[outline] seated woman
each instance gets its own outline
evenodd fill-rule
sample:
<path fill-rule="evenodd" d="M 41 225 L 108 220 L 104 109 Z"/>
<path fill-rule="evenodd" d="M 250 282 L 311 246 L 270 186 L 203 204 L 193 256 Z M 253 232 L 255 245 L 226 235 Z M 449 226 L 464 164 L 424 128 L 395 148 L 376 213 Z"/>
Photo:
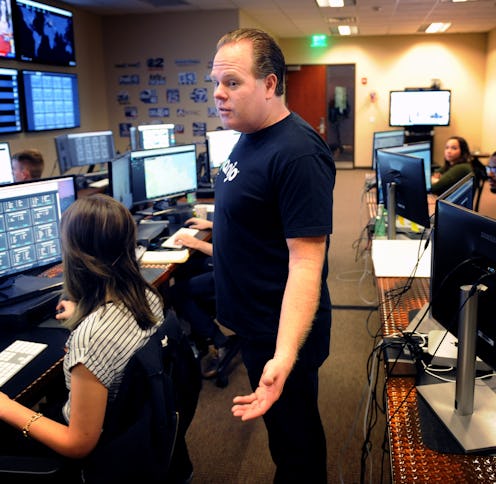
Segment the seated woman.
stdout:
<path fill-rule="evenodd" d="M 479 161 L 474 159 L 471 155 L 467 141 L 463 138 L 458 136 L 452 136 L 446 141 L 444 152 L 444 164 L 432 177 L 432 183 L 431 192 L 435 195 L 440 195 L 462 178 L 471 172 L 480 169 L 482 165 Z"/>
<path fill-rule="evenodd" d="M 67 209 L 62 218 L 61 227 L 66 299 L 59 303 L 57 319 L 63 320 L 71 332 L 67 341 L 63 367 L 68 394 L 67 400 L 61 410 L 51 418 L 24 406 L 0 392 L 0 420 L 11 426 L 12 436 L 1 440 L 0 449 L 5 454 L 51 455 L 50 452 L 74 459 L 88 456 L 96 446 L 102 433 L 102 427 L 108 404 L 115 399 L 127 363 L 136 351 L 147 343 L 163 322 L 164 318 L 162 299 L 156 290 L 143 279 L 135 256 L 136 236 L 135 221 L 124 206 L 106 195 L 95 195 L 79 199 Z"/>

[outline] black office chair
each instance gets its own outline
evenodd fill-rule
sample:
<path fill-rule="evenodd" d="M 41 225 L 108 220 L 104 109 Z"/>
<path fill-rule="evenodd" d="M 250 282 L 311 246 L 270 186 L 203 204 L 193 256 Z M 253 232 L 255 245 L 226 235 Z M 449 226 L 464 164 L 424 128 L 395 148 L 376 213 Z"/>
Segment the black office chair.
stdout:
<path fill-rule="evenodd" d="M 201 385 L 201 374 L 190 348 L 185 342 L 175 315 L 171 315 L 145 346 L 136 352 L 127 365 L 122 383 L 115 401 L 108 407 L 102 435 L 94 451 L 86 458 L 80 461 L 56 457 L 0 456 L 0 483 L 34 483 L 107 484 L 125 482 L 137 482 L 156 483 L 169 482 L 171 472 L 176 476 L 187 478 L 192 469 L 185 442 L 185 434 L 195 411 Z M 162 347 L 162 341 L 167 341 L 167 345 Z M 181 416 L 178 422 L 178 412 Z"/>
<path fill-rule="evenodd" d="M 474 200 L 473 207 L 474 211 L 478 212 L 479 210 L 480 201 L 484 187 L 485 183 L 488 178 L 485 167 L 478 158 L 474 158 L 473 163 L 472 161 L 473 166 L 475 187 L 474 196 Z"/>

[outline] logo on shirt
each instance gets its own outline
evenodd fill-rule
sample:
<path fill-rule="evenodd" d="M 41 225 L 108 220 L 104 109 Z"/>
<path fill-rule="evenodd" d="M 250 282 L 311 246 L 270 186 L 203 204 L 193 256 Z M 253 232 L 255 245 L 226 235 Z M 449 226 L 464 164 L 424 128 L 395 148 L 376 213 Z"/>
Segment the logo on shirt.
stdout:
<path fill-rule="evenodd" d="M 226 182 L 230 182 L 235 179 L 239 172 L 239 170 L 237 167 L 237 162 L 232 163 L 230 159 L 228 159 L 222 166 L 222 172 L 223 172 L 225 176 L 223 181 Z"/>

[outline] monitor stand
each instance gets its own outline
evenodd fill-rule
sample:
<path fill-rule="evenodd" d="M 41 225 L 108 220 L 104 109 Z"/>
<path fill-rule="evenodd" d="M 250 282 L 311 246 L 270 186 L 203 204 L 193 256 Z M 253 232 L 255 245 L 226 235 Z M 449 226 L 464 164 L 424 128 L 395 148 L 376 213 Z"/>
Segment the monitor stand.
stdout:
<path fill-rule="evenodd" d="M 476 352 L 477 310 L 478 290 L 472 295 L 472 285 L 461 287 L 461 310 L 459 322 L 458 337 L 459 345 L 458 350 L 456 382 L 416 386 L 417 390 L 460 444 L 466 453 L 486 451 L 496 448 L 496 395 L 490 387 L 484 382 L 475 384 Z"/>
<path fill-rule="evenodd" d="M 387 214 L 388 228 L 387 232 L 389 240 L 396 240 L 396 183 L 392 182 L 387 185 L 388 195 L 388 206 L 387 208 L 388 212 Z"/>

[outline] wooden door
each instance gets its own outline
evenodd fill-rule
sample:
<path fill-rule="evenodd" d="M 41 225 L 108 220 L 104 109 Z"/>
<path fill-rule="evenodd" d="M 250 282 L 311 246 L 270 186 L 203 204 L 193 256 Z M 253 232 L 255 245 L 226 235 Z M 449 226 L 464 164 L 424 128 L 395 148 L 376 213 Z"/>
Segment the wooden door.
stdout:
<path fill-rule="evenodd" d="M 306 65 L 304 66 L 289 66 L 287 71 L 286 84 L 286 101 L 288 108 L 298 114 L 320 133 L 322 137 L 326 140 L 327 119 L 327 110 L 326 65 Z"/>

